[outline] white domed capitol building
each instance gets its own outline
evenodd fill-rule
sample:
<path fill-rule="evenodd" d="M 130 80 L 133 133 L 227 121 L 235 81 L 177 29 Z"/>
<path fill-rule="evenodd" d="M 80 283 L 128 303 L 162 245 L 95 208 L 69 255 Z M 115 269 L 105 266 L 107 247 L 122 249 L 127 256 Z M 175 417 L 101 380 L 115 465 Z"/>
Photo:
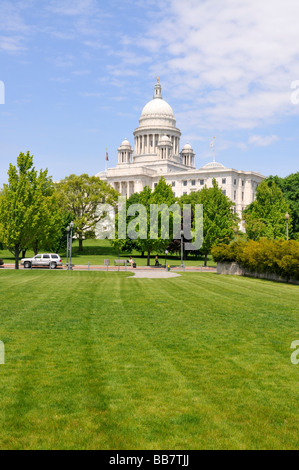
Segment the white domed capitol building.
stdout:
<path fill-rule="evenodd" d="M 174 196 L 179 197 L 190 192 L 200 190 L 205 185 L 210 188 L 214 177 L 224 193 L 235 203 L 237 212 L 241 216 L 243 209 L 254 200 L 257 187 L 264 178 L 260 173 L 250 171 L 246 172 L 226 168 L 221 164 L 214 161 L 207 164 L 199 169 L 195 169 L 195 154 L 189 142 L 180 150 L 181 131 L 176 126 L 176 121 L 172 108 L 162 97 L 162 89 L 158 78 L 155 87 L 154 97 L 143 109 L 139 122 L 139 126 L 133 134 L 135 139 L 134 150 L 126 138 L 118 149 L 118 163 L 116 168 L 111 168 L 96 175 L 101 179 L 106 181 L 116 189 L 120 194 L 129 198 L 132 194 L 142 191 L 145 186 L 149 186 L 153 190 L 163 175 L 168 184 L 172 185 Z"/>

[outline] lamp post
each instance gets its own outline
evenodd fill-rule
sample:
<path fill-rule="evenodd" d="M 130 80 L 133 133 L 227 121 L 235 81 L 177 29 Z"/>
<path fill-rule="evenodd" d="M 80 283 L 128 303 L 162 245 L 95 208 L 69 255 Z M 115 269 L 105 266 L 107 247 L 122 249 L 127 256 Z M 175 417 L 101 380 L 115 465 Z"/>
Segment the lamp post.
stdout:
<path fill-rule="evenodd" d="M 286 239 L 288 242 L 289 238 L 289 220 L 290 216 L 287 212 L 285 215 L 286 225 Z"/>
<path fill-rule="evenodd" d="M 183 267 L 183 245 L 184 233 L 182 229 L 180 233 L 181 235 L 181 267 Z"/>
<path fill-rule="evenodd" d="M 71 265 L 72 259 L 72 244 L 73 232 L 74 224 L 72 221 L 70 224 L 70 228 L 69 245 L 69 261 L 68 270 L 72 270 L 72 263 Z"/>
<path fill-rule="evenodd" d="M 69 259 L 69 238 L 70 228 L 69 225 L 66 229 L 67 235 L 67 257 L 66 264 L 68 267 Z"/>
<path fill-rule="evenodd" d="M 167 271 L 167 256 L 168 252 L 169 251 L 165 250 L 165 268 Z"/>

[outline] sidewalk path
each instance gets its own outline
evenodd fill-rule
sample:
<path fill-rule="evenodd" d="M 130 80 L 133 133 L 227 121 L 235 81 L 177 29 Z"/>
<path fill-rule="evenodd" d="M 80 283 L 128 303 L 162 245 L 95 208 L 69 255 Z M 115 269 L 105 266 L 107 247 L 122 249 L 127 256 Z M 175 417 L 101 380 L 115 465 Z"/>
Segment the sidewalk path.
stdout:
<path fill-rule="evenodd" d="M 109 272 L 117 272 L 115 271 L 124 272 L 133 272 L 134 274 L 139 272 L 143 272 L 153 273 L 153 278 L 159 272 L 163 278 L 163 273 L 166 274 L 165 268 L 156 268 L 152 266 L 141 266 L 134 269 L 130 267 L 125 268 L 124 266 L 109 266 Z M 179 272 L 217 272 L 217 269 L 213 267 L 204 267 L 188 266 L 184 269 L 179 266 L 175 267 L 172 267 L 170 274 L 173 274 Z M 103 266 L 95 265 L 73 265 L 73 271 L 107 271 L 107 267 Z M 1 269 L 14 269 L 14 264 L 5 264 Z M 54 271 L 63 270 L 67 270 L 67 266 L 63 266 Z M 49 268 L 34 268 L 34 270 L 49 270 Z M 20 269 L 25 269 L 20 264 Z"/>
<path fill-rule="evenodd" d="M 174 273 L 172 272 L 168 272 L 165 270 L 137 270 L 139 271 L 134 270 L 134 276 L 129 278 L 131 279 L 140 278 L 149 278 L 153 279 L 162 278 L 168 278 L 181 277 L 181 274 Z"/>

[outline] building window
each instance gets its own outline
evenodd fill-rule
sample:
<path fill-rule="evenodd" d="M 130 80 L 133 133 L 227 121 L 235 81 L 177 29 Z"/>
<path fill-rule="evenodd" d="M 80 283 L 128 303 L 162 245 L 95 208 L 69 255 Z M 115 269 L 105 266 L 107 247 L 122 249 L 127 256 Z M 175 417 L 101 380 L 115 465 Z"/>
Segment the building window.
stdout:
<path fill-rule="evenodd" d="M 172 185 L 172 187 L 175 187 L 176 184 L 173 180 Z"/>
<path fill-rule="evenodd" d="M 175 191 L 174 193 L 173 191 L 173 196 L 176 197 Z"/>
<path fill-rule="evenodd" d="M 244 201 L 244 192 L 242 192 L 242 201 Z"/>
<path fill-rule="evenodd" d="M 237 181 L 238 180 L 234 179 L 234 185 L 237 185 Z"/>
<path fill-rule="evenodd" d="M 196 180 L 192 180 L 191 183 L 192 186 L 195 186 L 196 184 Z"/>
<path fill-rule="evenodd" d="M 187 186 L 187 181 L 183 181 L 183 186 Z"/>
<path fill-rule="evenodd" d="M 150 141 L 150 146 L 153 147 L 153 140 Z"/>
<path fill-rule="evenodd" d="M 222 190 L 222 194 L 226 196 L 226 190 Z"/>
<path fill-rule="evenodd" d="M 223 185 L 226 184 L 226 178 L 222 178 L 222 183 Z"/>
<path fill-rule="evenodd" d="M 183 195 L 187 195 L 187 192 L 183 192 Z"/>
<path fill-rule="evenodd" d="M 245 183 L 243 179 L 242 182 L 242 187 L 244 187 Z"/>
<path fill-rule="evenodd" d="M 234 200 L 236 200 L 236 189 L 234 192 Z"/>
<path fill-rule="evenodd" d="M 158 184 L 159 183 L 155 183 L 154 186 L 156 188 Z"/>
<path fill-rule="evenodd" d="M 204 180 L 202 180 L 204 179 L 200 180 L 200 185 L 204 185 Z"/>

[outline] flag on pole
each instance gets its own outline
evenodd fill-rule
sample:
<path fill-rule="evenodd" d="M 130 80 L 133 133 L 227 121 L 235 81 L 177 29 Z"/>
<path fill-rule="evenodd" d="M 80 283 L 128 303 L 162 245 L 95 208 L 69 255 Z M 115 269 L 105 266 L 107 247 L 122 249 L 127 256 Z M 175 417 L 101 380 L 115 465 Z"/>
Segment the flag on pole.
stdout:
<path fill-rule="evenodd" d="M 213 141 L 210 143 L 210 147 L 213 148 L 214 148 L 215 144 L 215 137 L 213 137 Z"/>
<path fill-rule="evenodd" d="M 106 153 L 106 161 L 109 161 L 109 158 L 107 150 Z"/>

